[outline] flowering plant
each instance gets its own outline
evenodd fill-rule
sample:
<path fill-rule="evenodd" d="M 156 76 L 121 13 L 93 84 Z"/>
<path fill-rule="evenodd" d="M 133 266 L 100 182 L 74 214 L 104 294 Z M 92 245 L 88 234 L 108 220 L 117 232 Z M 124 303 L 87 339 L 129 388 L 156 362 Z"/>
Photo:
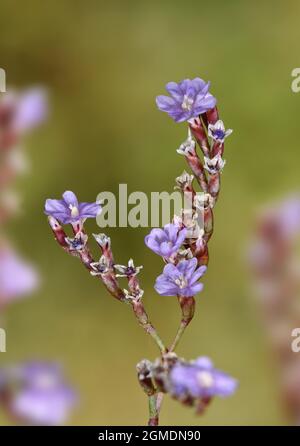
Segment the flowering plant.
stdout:
<path fill-rule="evenodd" d="M 90 250 L 84 224 L 86 218 L 97 217 L 101 212 L 100 203 L 80 203 L 73 192 L 68 191 L 63 194 L 63 200 L 46 200 L 45 212 L 57 242 L 67 253 L 80 259 L 89 272 L 103 283 L 111 295 L 119 301 L 130 305 L 139 324 L 155 340 L 161 355 L 156 361 L 143 360 L 137 365 L 138 379 L 149 400 L 149 425 L 157 425 L 163 396 L 166 392 L 184 404 L 194 406 L 198 413 L 202 412 L 214 396 L 226 397 L 232 394 L 237 386 L 236 380 L 216 369 L 208 358 L 202 357 L 190 362 L 176 356 L 175 349 L 186 328 L 193 318 L 195 310 L 195 295 L 202 291 L 203 285 L 199 280 L 206 272 L 208 261 L 208 243 L 213 233 L 213 211 L 220 192 L 220 176 L 225 163 L 223 156 L 225 138 L 233 131 L 225 130 L 223 122 L 219 119 L 216 100 L 209 91 L 210 84 L 199 78 L 186 79 L 179 83 L 171 82 L 165 87 L 171 96 L 158 96 L 156 101 L 159 109 L 165 112 L 177 122 L 187 121 L 188 133 L 187 138 L 176 151 L 184 156 L 193 174 L 184 173 L 176 179 L 177 186 L 183 194 L 187 207 L 168 224 L 163 229 L 155 227 L 145 239 L 145 243 L 152 251 L 163 259 L 165 266 L 162 273 L 156 280 L 154 288 L 161 296 L 176 296 L 181 310 L 181 320 L 177 333 L 171 346 L 167 347 L 150 321 L 142 299 L 143 293 L 138 277 L 142 267 L 136 267 L 131 258 L 126 266 L 115 264 L 110 238 L 104 234 L 92 234 L 100 248 L 101 254 L 99 261 L 95 261 Z M 63 225 L 70 224 L 74 234 L 73 238 L 68 237 Z M 127 279 L 128 287 L 124 290 L 119 283 L 119 278 Z M 203 193 L 196 193 L 193 183 L 195 178 Z M 197 143 L 204 159 L 201 159 L 196 148 Z"/>

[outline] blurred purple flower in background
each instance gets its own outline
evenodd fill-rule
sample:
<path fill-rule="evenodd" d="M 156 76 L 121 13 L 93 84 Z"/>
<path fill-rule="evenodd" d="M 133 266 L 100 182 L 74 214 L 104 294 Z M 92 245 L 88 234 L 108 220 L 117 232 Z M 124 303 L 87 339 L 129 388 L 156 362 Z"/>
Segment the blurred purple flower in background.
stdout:
<path fill-rule="evenodd" d="M 265 333 L 275 361 L 273 366 L 278 368 L 276 372 L 283 410 L 291 423 L 299 426 L 300 418 L 300 358 L 297 354 L 299 342 L 297 337 L 300 317 L 299 297 L 300 281 L 299 241 L 300 237 L 300 193 L 296 193 L 266 205 L 260 209 L 252 238 L 249 242 L 249 251 L 248 256 L 251 274 L 253 295 L 258 300 L 260 313 L 259 318 L 264 325 Z M 295 343 L 289 340 L 295 337 Z"/>
<path fill-rule="evenodd" d="M 1 402 L 1 390 L 5 397 L 5 406 L 14 419 L 33 425 L 58 425 L 66 422 L 70 412 L 76 403 L 76 395 L 70 386 L 65 382 L 61 368 L 58 364 L 43 362 L 31 362 L 12 367 L 10 367 L 0 370 L 0 376 L 2 376 L 2 384 L 0 390 L 0 404 Z"/>
<path fill-rule="evenodd" d="M 155 289 L 160 295 L 167 296 L 178 296 L 191 297 L 200 292 L 203 288 L 203 283 L 196 283 L 203 275 L 206 272 L 207 266 L 201 266 L 197 268 L 197 258 L 192 258 L 192 259 L 180 261 L 176 266 L 172 264 L 168 264 L 164 267 L 163 274 L 156 278 Z"/>
<path fill-rule="evenodd" d="M 1 148 L 7 149 L 12 147 L 19 143 L 19 139 L 23 134 L 37 126 L 45 120 L 48 112 L 47 95 L 46 90 L 42 88 L 31 88 L 21 93 L 11 90 L 1 97 L 0 106 L 0 126 L 2 134 L 1 137 Z"/>
<path fill-rule="evenodd" d="M 2 305 L 31 293 L 37 286 L 39 282 L 38 274 L 31 265 L 21 259 L 12 249 L 6 247 L 1 249 L 0 250 L 0 305 Z"/>
<path fill-rule="evenodd" d="M 170 391 L 173 396 L 179 399 L 193 398 L 210 398 L 214 396 L 226 397 L 233 394 L 237 387 L 237 382 L 235 379 L 223 372 L 214 368 L 212 361 L 206 357 L 200 357 L 191 363 L 179 363 L 174 366 L 170 374 Z"/>
<path fill-rule="evenodd" d="M 63 200 L 47 199 L 45 205 L 45 214 L 53 217 L 57 219 L 60 223 L 65 224 L 72 223 L 76 223 L 87 218 L 96 218 L 101 211 L 101 206 L 97 203 L 78 203 L 78 199 L 74 193 L 70 191 L 66 191 L 63 195 Z"/>
<path fill-rule="evenodd" d="M 278 214 L 278 220 L 279 220 L 282 232 L 286 236 L 293 237 L 299 233 L 300 229 L 300 194 L 298 195 L 292 196 L 284 200 L 278 208 L 277 210 Z"/>
<path fill-rule="evenodd" d="M 177 122 L 186 121 L 208 111 L 216 106 L 216 100 L 209 92 L 210 83 L 198 78 L 192 80 L 186 79 L 178 83 L 170 82 L 166 85 L 166 89 L 171 96 L 172 97 L 161 95 L 156 97 L 156 104 L 160 110 L 166 112 Z"/>
<path fill-rule="evenodd" d="M 13 128 L 18 132 L 24 132 L 30 130 L 39 124 L 46 119 L 47 113 L 47 104 L 46 93 L 44 89 L 40 88 L 32 88 L 19 95 L 15 97 L 15 103 L 14 107 L 15 111 L 13 117 Z"/>
<path fill-rule="evenodd" d="M 64 380 L 62 371 L 58 365 L 45 362 L 32 362 L 13 366 L 0 367 L 0 405 L 7 413 L 12 422 L 35 425 L 54 425 L 64 423 L 75 403 L 75 395 L 72 389 Z M 46 118 L 47 110 L 46 94 L 44 90 L 34 88 L 21 93 L 12 91 L 0 97 L 0 180 L 1 186 L 0 195 L 0 219 L 1 227 L 18 208 L 12 201 L 10 188 L 17 175 L 23 170 L 24 162 L 22 144 L 24 134 L 39 124 Z M 7 303 L 31 293 L 37 286 L 39 281 L 38 275 L 31 265 L 24 261 L 5 241 L 6 236 L 1 232 L 0 259 L 0 307 L 1 315 Z M 88 207 L 80 208 L 81 214 L 88 212 Z M 10 200 L 3 200 L 7 195 Z"/>
<path fill-rule="evenodd" d="M 145 244 L 153 251 L 157 254 L 163 257 L 169 257 L 173 254 L 177 252 L 183 243 L 186 236 L 186 229 L 179 230 L 178 226 L 171 223 L 166 225 L 165 225 L 163 229 L 157 228 L 151 230 L 150 234 L 145 237 Z"/>

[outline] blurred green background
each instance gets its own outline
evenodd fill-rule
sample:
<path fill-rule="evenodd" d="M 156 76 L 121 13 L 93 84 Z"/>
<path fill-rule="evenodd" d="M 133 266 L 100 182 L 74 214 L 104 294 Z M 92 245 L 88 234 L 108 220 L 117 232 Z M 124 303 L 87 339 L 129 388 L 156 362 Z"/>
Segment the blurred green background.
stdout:
<path fill-rule="evenodd" d="M 217 97 L 222 120 L 235 131 L 228 141 L 225 156 L 227 163 L 222 179 L 221 197 L 215 213 L 215 233 L 210 245 L 211 263 L 205 279 L 205 290 L 198 298 L 197 315 L 177 350 L 180 355 L 191 358 L 204 354 L 212 357 L 216 365 L 238 378 L 240 386 L 236 395 L 227 400 L 215 400 L 205 415 L 199 418 L 190 410 L 166 397 L 161 418 L 162 424 L 285 424 L 278 397 L 276 372 L 248 285 L 249 279 L 245 259 L 245 248 L 253 227 L 255 211 L 259 204 L 299 187 L 298 113 L 300 109 L 300 95 L 291 92 L 291 70 L 299 65 L 299 25 L 300 3 L 296 1 L 167 1 L 57 1 L 51 2 L 2 0 L 0 20 L 0 65 L 6 70 L 8 86 L 21 87 L 40 83 L 49 89 L 51 113 L 48 122 L 26 141 L 31 163 L 30 175 L 21 179 L 18 186 L 23 199 L 23 213 L 10 225 L 9 233 L 19 250 L 38 266 L 44 281 L 35 296 L 10 306 L 6 318 L 8 352 L 0 356 L 1 364 L 32 358 L 51 358 L 63 361 L 67 373 L 80 395 L 80 403 L 71 420 L 71 424 L 144 424 L 147 418 L 147 401 L 137 382 L 134 365 L 142 358 L 154 359 L 157 349 L 137 325 L 129 308 L 113 300 L 96 280 L 92 279 L 79 262 L 65 255 L 54 242 L 43 213 L 45 198 L 59 198 L 64 189 L 74 190 L 82 201 L 92 201 L 101 190 L 117 192 L 119 183 L 127 183 L 129 192 L 140 190 L 146 192 L 172 190 L 175 178 L 186 166 L 175 150 L 186 137 L 186 126 L 176 124 L 155 107 L 155 95 L 163 94 L 166 81 L 198 76 L 212 82 L 211 92 Z M 109 229 L 117 263 L 125 263 L 130 256 L 145 267 L 141 277 L 146 307 L 164 339 L 171 340 L 180 319 L 176 298 L 157 296 L 152 284 L 163 266 L 158 258 L 144 246 L 143 238 L 149 229 Z M 88 221 L 89 231 L 97 232 L 96 222 Z"/>

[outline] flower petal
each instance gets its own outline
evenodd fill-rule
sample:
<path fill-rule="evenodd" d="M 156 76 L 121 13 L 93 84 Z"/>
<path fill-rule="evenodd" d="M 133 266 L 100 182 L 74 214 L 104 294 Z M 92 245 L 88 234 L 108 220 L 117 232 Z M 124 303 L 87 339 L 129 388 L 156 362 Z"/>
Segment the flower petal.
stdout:
<path fill-rule="evenodd" d="M 176 266 L 170 263 L 165 266 L 163 271 L 163 275 L 172 280 L 174 280 L 180 276 L 180 272 L 178 270 Z"/>
<path fill-rule="evenodd" d="M 190 281 L 191 284 L 195 283 L 196 281 L 204 275 L 207 269 L 208 268 L 204 265 L 202 266 L 200 266 L 192 275 Z"/>
<path fill-rule="evenodd" d="M 65 191 L 63 195 L 63 199 L 69 208 L 69 204 L 70 205 L 77 207 L 78 207 L 78 201 L 76 195 L 71 191 Z"/>
<path fill-rule="evenodd" d="M 150 233 L 151 236 L 159 243 L 163 242 L 164 241 L 168 241 L 168 237 L 166 233 L 163 229 L 159 228 L 154 228 Z"/>
<path fill-rule="evenodd" d="M 178 289 L 175 284 L 171 282 L 162 274 L 156 280 L 154 287 L 158 294 L 165 296 L 176 296 L 178 293 Z"/>
<path fill-rule="evenodd" d="M 177 268 L 180 273 L 184 274 L 185 277 L 189 279 L 195 270 L 195 269 L 197 265 L 197 259 L 195 258 L 191 258 L 193 259 L 186 260 L 182 260 L 182 261 L 178 263 Z"/>
<path fill-rule="evenodd" d="M 200 78 L 198 77 L 192 80 L 192 82 L 194 87 L 197 91 L 199 94 L 201 91 L 201 94 L 205 95 L 208 91 L 210 87 L 210 82 L 206 82 Z"/>
<path fill-rule="evenodd" d="M 187 231 L 187 230 L 188 229 L 184 228 L 178 232 L 178 238 L 177 236 L 176 246 L 179 246 L 180 247 L 183 243 L 186 237 Z"/>
<path fill-rule="evenodd" d="M 178 232 L 178 227 L 175 225 L 171 223 L 164 226 L 164 230 L 167 234 L 169 241 L 173 242 L 174 243 L 176 241 Z"/>
<path fill-rule="evenodd" d="M 64 201 L 62 200 L 51 199 L 47 199 L 45 203 L 45 214 L 47 215 L 51 215 L 54 213 L 65 213 L 68 215 L 70 215 L 69 209 L 67 207 Z"/>
<path fill-rule="evenodd" d="M 160 246 L 158 242 L 150 234 L 146 236 L 144 240 L 147 247 L 153 251 L 157 254 L 160 255 Z"/>
<path fill-rule="evenodd" d="M 191 296 L 192 296 L 199 293 L 203 290 L 204 286 L 203 283 L 197 283 L 189 287 L 190 295 Z"/>
<path fill-rule="evenodd" d="M 168 242 L 164 242 L 160 244 L 160 251 L 162 256 L 165 257 L 169 257 L 177 250 L 175 249 L 174 251 L 174 247 L 169 245 L 171 244 Z"/>
<path fill-rule="evenodd" d="M 178 109 L 178 103 L 172 98 L 167 96 L 161 95 L 156 97 L 156 103 L 159 109 L 163 111 L 170 112 L 175 110 Z"/>
<path fill-rule="evenodd" d="M 100 205 L 96 203 L 86 203 L 84 202 L 79 204 L 79 212 L 80 218 L 93 218 L 98 216 L 96 215 L 99 215 L 102 209 Z"/>
<path fill-rule="evenodd" d="M 198 366 L 200 368 L 206 370 L 212 370 L 214 365 L 210 358 L 205 356 L 201 356 L 203 357 L 199 357 L 192 363 Z"/>
<path fill-rule="evenodd" d="M 175 100 L 177 102 L 180 104 L 182 103 L 183 99 L 183 95 L 181 90 L 178 84 L 174 82 L 170 82 L 166 85 L 166 89 Z"/>
<path fill-rule="evenodd" d="M 203 94 L 198 95 L 198 96 L 194 104 L 195 113 L 196 112 L 198 113 L 196 114 L 201 114 L 215 107 L 215 106 L 217 102 L 215 97 L 208 93 L 206 96 L 201 95 Z"/>
<path fill-rule="evenodd" d="M 192 81 L 189 79 L 185 79 L 182 81 L 178 83 L 180 84 L 178 84 L 184 96 L 185 93 L 186 95 L 186 93 L 188 89 L 192 84 Z"/>
<path fill-rule="evenodd" d="M 233 378 L 225 373 L 216 370 L 215 374 L 214 379 L 215 377 L 215 381 L 214 388 L 215 386 L 215 391 L 218 395 L 222 397 L 226 397 L 232 395 L 235 391 L 237 387 L 238 383 L 236 379 Z"/>

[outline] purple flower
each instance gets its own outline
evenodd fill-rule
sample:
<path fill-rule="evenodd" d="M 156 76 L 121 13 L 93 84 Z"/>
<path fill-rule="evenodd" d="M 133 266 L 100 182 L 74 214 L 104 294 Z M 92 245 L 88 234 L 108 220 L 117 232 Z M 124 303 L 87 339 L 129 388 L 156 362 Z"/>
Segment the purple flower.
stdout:
<path fill-rule="evenodd" d="M 45 205 L 45 214 L 53 217 L 63 224 L 76 223 L 87 218 L 95 218 L 101 211 L 101 206 L 97 203 L 78 203 L 77 197 L 74 193 L 70 191 L 66 191 L 63 195 L 63 200 L 47 199 Z"/>
<path fill-rule="evenodd" d="M 171 96 L 171 97 L 162 95 L 156 97 L 156 104 L 160 110 L 166 112 L 177 122 L 187 121 L 200 115 L 215 107 L 216 103 L 216 100 L 209 92 L 210 83 L 198 78 L 192 79 L 194 80 L 186 79 L 178 83 L 170 82 L 166 85 L 166 89 Z"/>
<path fill-rule="evenodd" d="M 18 257 L 16 253 L 10 249 L 6 248 L 1 250 L 0 251 L 0 303 L 3 304 L 28 294 L 36 288 L 38 284 L 38 275 L 31 265 L 28 264 Z"/>
<path fill-rule="evenodd" d="M 46 119 L 47 111 L 47 107 L 46 92 L 41 88 L 32 88 L 17 96 L 12 96 L 12 104 L 14 104 L 14 111 L 13 120 L 12 124 L 14 129 L 18 132 L 24 132 L 31 129 L 39 124 Z"/>
<path fill-rule="evenodd" d="M 173 264 L 168 264 L 164 267 L 163 274 L 156 278 L 155 289 L 160 295 L 167 296 L 180 296 L 191 297 L 200 292 L 203 288 L 203 283 L 196 283 L 203 275 L 206 272 L 207 266 L 201 266 L 197 268 L 197 258 L 192 258 L 192 259 L 180 261 L 176 266 Z"/>
<path fill-rule="evenodd" d="M 150 234 L 145 237 L 145 244 L 152 250 L 157 254 L 163 257 L 169 257 L 173 254 L 178 251 L 180 247 L 183 243 L 186 236 L 186 229 L 179 230 L 177 226 L 171 223 L 164 226 L 164 229 L 156 228 L 151 230 Z"/>
<path fill-rule="evenodd" d="M 222 371 L 215 369 L 210 359 L 206 357 L 200 357 L 191 363 L 179 363 L 174 366 L 170 373 L 169 379 L 170 393 L 175 397 L 183 400 L 187 398 L 197 399 L 208 398 L 215 396 L 226 397 L 232 395 L 236 389 L 237 385 L 237 381 Z"/>
<path fill-rule="evenodd" d="M 12 369 L 9 374 L 11 382 L 17 384 L 17 390 L 11 396 L 9 407 L 10 410 L 15 417 L 30 424 L 39 425 L 53 425 L 62 424 L 66 421 L 70 411 L 76 402 L 76 398 L 74 392 L 65 382 L 59 365 L 45 362 L 30 362 Z"/>

